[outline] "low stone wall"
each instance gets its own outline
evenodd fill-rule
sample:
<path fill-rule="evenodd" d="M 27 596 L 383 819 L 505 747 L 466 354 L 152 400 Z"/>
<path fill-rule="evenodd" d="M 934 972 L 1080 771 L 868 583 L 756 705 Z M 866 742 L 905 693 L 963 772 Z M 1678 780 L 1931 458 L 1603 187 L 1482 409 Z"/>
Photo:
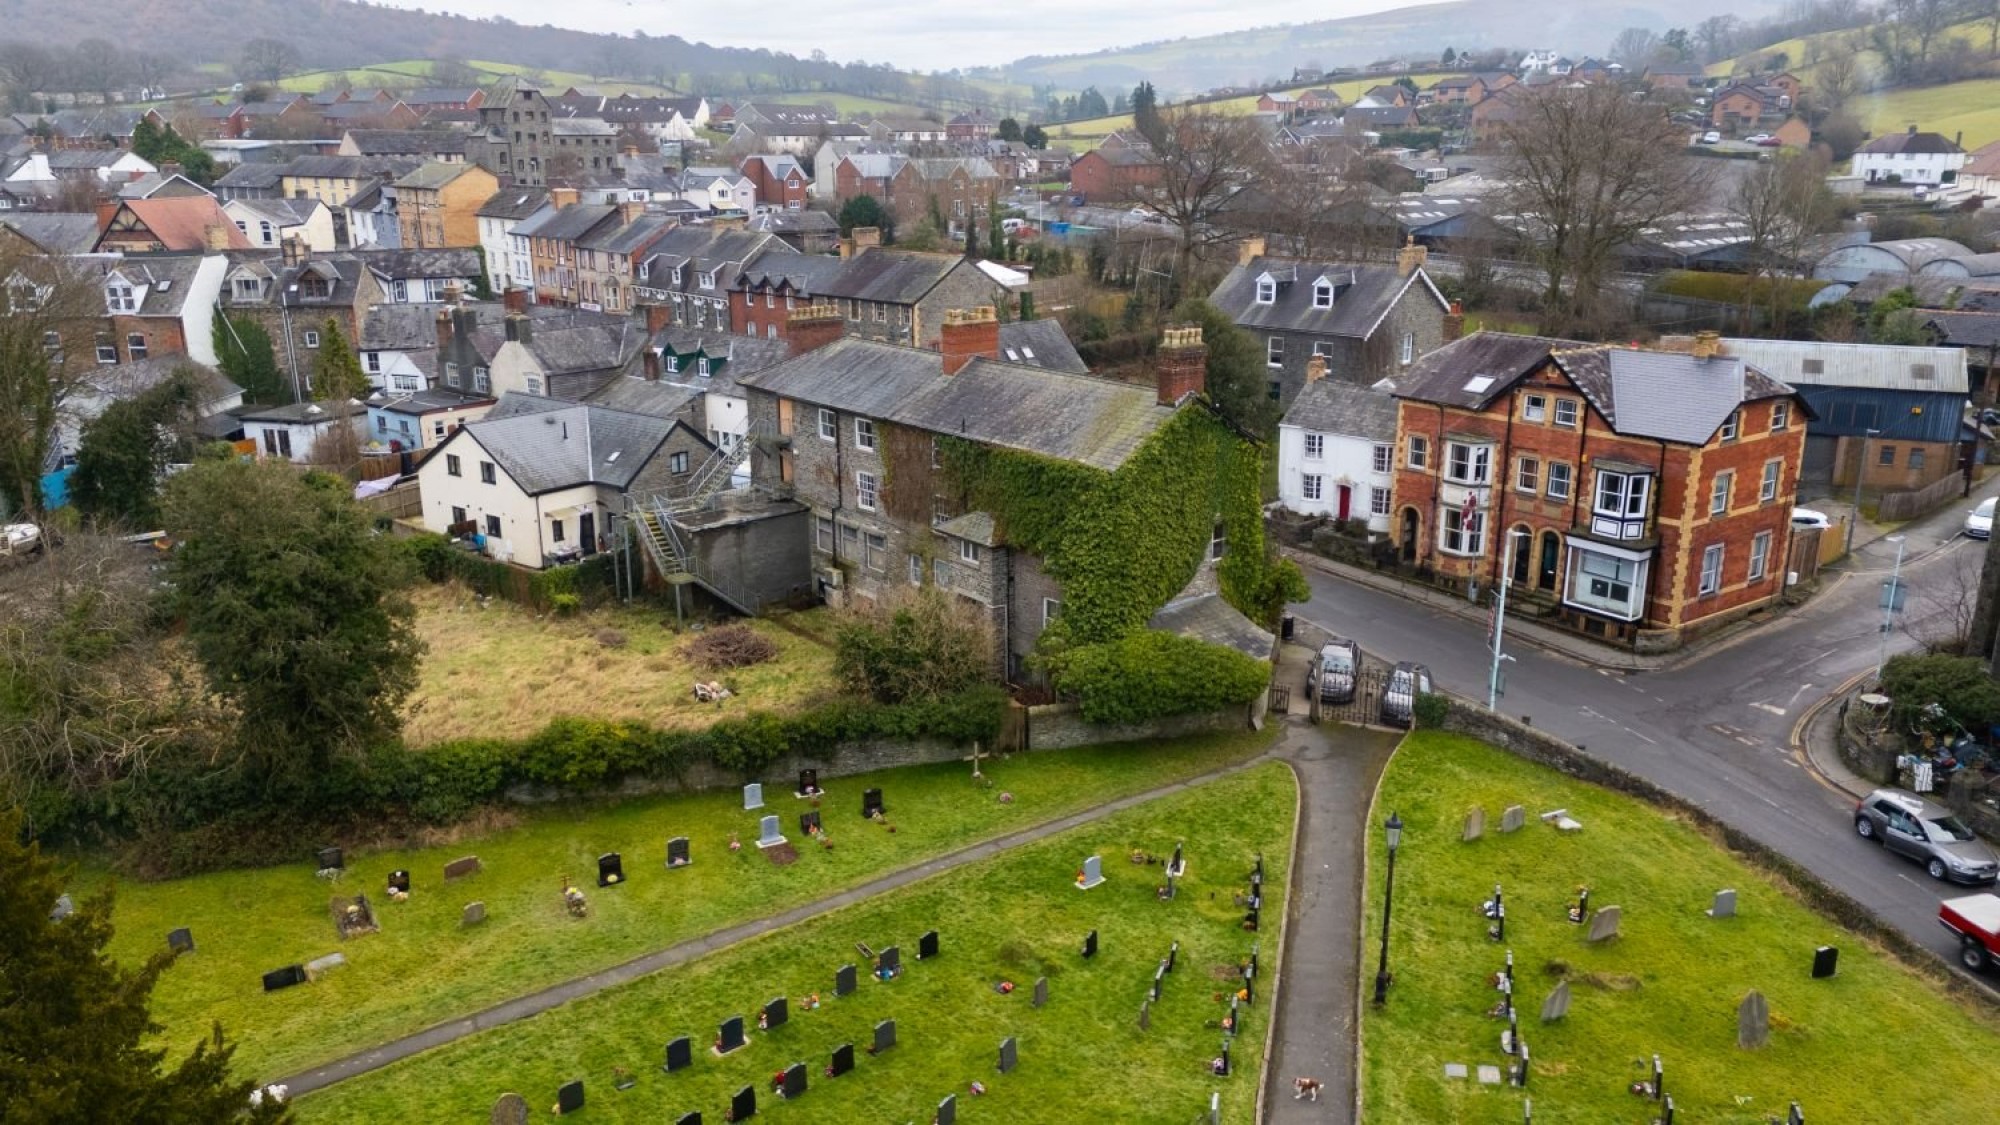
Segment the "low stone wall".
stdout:
<path fill-rule="evenodd" d="M 1984 996 L 1980 989 L 1951 970 L 1946 961 L 1885 922 L 1873 912 L 1784 855 L 1651 782 L 1589 755 L 1583 747 L 1575 746 L 1513 718 L 1453 699 L 1443 729 L 1478 739 L 1575 778 L 1636 796 L 1696 825 L 1722 841 L 1726 847 L 1780 878 L 1809 906 L 1864 937 L 1881 944 L 1900 959 L 1962 996 Z"/>
<path fill-rule="evenodd" d="M 693 763 L 677 777 L 628 777 L 610 792 L 620 796 L 649 795 L 737 789 L 750 781 L 762 781 L 767 787 L 766 804 L 774 804 L 773 797 L 792 793 L 799 769 L 815 768 L 822 781 L 884 769 L 969 759 L 971 749 L 933 740 L 906 741 L 872 740 L 842 745 L 831 759 L 822 760 L 796 755 L 783 756 L 751 777 L 706 761 Z M 518 786 L 505 792 L 507 801 L 522 804 L 542 803 L 576 796 L 574 789 L 554 786 Z"/>
<path fill-rule="evenodd" d="M 1027 708 L 1026 745 L 1030 751 L 1062 749 L 1104 743 L 1173 738 L 1205 733 L 1252 729 L 1260 725 L 1269 700 L 1267 692 L 1251 705 L 1214 712 L 1167 717 L 1140 724 L 1095 724 L 1083 721 L 1077 704 L 1062 703 Z"/>
<path fill-rule="evenodd" d="M 1841 700 L 1836 727 L 1838 750 L 1843 763 L 1859 777 L 1875 785 L 1893 785 L 1897 747 L 1874 744 L 1864 733 L 1852 728 L 1848 722 L 1853 696 Z"/>

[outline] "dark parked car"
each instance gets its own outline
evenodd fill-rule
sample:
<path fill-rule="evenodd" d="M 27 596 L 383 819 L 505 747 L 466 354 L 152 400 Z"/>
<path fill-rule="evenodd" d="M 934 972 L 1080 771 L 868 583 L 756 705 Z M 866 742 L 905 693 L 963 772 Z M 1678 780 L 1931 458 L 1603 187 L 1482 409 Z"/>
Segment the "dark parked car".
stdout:
<path fill-rule="evenodd" d="M 1854 812 L 1856 834 L 1921 862 L 1933 878 L 1968 883 L 1992 883 L 2000 873 L 2000 858 L 1947 809 L 1914 795 L 1891 789 L 1878 789 L 1858 803 Z"/>
<path fill-rule="evenodd" d="M 1320 702 L 1324 704 L 1349 704 L 1355 699 L 1362 655 L 1357 643 L 1351 640 L 1337 637 L 1322 645 L 1308 675 L 1308 689 L 1317 691 Z"/>
<path fill-rule="evenodd" d="M 1379 716 L 1385 724 L 1407 728 L 1413 724 L 1415 697 L 1420 694 L 1431 694 L 1435 690 L 1430 671 L 1427 666 L 1411 662 L 1400 662 L 1393 667 L 1384 687 Z"/>

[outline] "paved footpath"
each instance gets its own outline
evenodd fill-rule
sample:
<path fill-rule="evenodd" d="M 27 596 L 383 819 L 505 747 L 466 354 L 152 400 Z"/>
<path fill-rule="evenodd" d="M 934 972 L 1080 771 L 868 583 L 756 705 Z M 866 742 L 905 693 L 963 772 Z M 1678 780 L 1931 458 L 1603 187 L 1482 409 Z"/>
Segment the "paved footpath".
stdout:
<path fill-rule="evenodd" d="M 1265 1123 L 1352 1121 L 1356 1104 L 1355 1063 L 1363 864 L 1368 814 L 1376 784 L 1400 734 L 1332 724 L 1318 727 L 1294 720 L 1285 724 L 1276 754 L 1291 763 L 1298 776 L 1302 803 L 1276 1000 L 1276 1039 L 1266 1066 Z M 1301 1076 L 1317 1078 L 1324 1084 L 1317 1102 L 1294 1100 L 1292 1080 Z"/>
<path fill-rule="evenodd" d="M 703 957 L 724 948 L 862 902 L 941 873 L 996 856 L 1004 850 L 1041 839 L 1244 770 L 1287 754 L 1297 734 L 1288 727 L 1277 751 L 1186 780 L 1119 799 L 1008 835 L 964 848 L 900 870 L 837 894 L 702 936 L 586 976 L 567 981 L 462 1018 L 453 1020 L 280 1080 L 294 1097 L 318 1090 L 434 1048 L 636 980 L 647 975 Z"/>

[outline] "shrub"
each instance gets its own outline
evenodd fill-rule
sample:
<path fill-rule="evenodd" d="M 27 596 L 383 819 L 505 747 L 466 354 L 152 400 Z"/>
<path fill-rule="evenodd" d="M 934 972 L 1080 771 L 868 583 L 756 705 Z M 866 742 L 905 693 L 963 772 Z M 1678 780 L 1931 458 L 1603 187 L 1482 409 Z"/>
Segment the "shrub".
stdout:
<path fill-rule="evenodd" d="M 1076 647 L 1051 660 L 1052 680 L 1059 691 L 1077 698 L 1083 719 L 1095 723 L 1128 724 L 1175 715 L 1215 710 L 1252 701 L 1269 684 L 1270 666 L 1229 647 L 1148 629 L 1111 642 Z"/>
<path fill-rule="evenodd" d="M 778 651 L 776 644 L 745 623 L 735 623 L 707 630 L 688 642 L 686 650 L 689 657 L 704 667 L 714 670 L 748 667 L 776 658 Z"/>
<path fill-rule="evenodd" d="M 1882 692 L 1890 697 L 1897 721 L 1915 732 L 1944 735 L 1961 728 L 1982 733 L 2000 717 L 2000 685 L 1987 675 L 1983 661 L 1975 657 L 1905 654 L 1891 658 L 1884 667 L 1880 685 Z"/>
<path fill-rule="evenodd" d="M 1418 693 L 1413 702 L 1414 726 L 1421 729 L 1442 729 L 1449 713 L 1449 701 L 1445 696 L 1434 693 Z"/>
<path fill-rule="evenodd" d="M 976 610 L 932 587 L 883 600 L 873 609 L 853 612 L 837 629 L 835 669 L 845 684 L 856 693 L 884 704 L 943 697 L 967 690 L 989 679 L 993 666 L 992 634 L 985 619 Z"/>

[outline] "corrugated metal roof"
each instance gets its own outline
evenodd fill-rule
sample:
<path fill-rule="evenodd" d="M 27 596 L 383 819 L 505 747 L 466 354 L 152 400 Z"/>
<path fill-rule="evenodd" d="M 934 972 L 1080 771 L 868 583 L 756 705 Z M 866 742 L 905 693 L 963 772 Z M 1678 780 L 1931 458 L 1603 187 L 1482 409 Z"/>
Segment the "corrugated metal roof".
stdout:
<path fill-rule="evenodd" d="M 1969 388 L 1964 351 L 1954 348 L 1945 348 L 1728 338 L 1722 341 L 1725 354 L 1742 358 L 1777 379 L 1793 385 L 1813 385 L 1965 394 Z"/>

